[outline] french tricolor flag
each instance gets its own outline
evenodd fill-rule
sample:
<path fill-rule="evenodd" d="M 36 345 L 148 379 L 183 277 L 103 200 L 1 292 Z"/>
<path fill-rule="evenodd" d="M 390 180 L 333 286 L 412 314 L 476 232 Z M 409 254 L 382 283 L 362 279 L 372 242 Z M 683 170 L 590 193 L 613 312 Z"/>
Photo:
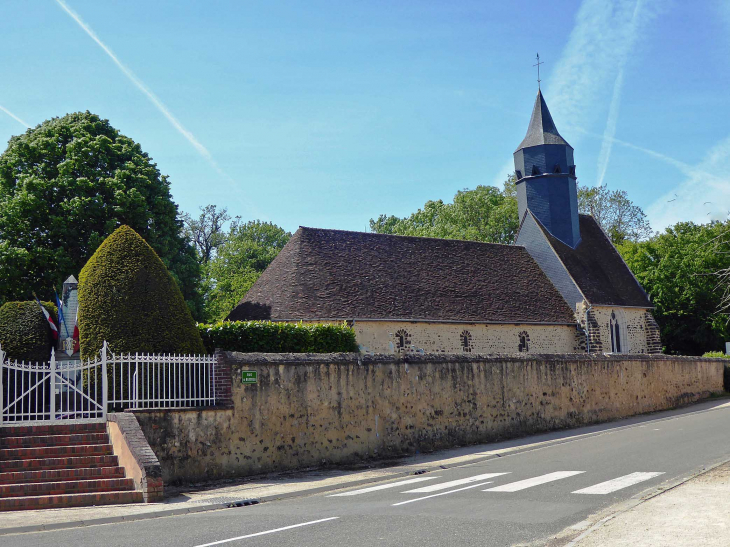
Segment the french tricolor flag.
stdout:
<path fill-rule="evenodd" d="M 41 303 L 37 296 L 36 296 L 34 292 L 34 297 L 46 319 L 52 332 L 54 340 L 58 340 L 58 329 L 49 313 L 46 309 Z"/>

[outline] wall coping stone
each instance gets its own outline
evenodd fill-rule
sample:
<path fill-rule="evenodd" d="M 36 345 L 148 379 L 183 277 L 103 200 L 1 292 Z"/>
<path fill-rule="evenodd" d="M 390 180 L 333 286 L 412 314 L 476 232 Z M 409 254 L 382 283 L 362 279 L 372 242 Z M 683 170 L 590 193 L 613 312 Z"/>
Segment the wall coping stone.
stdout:
<path fill-rule="evenodd" d="M 155 478 L 162 477 L 162 472 L 160 462 L 147 441 L 141 428 L 135 416 L 130 413 L 122 412 L 124 413 L 107 413 L 107 421 L 116 422 L 133 456 L 147 477 Z"/>
<path fill-rule="evenodd" d="M 538 354 L 534 353 L 518 354 L 455 354 L 433 353 L 428 354 L 408 353 L 399 355 L 387 354 L 331 353 L 246 353 L 217 350 L 225 362 L 233 361 L 237 364 L 258 365 L 290 365 L 323 364 L 361 365 L 402 363 L 403 364 L 454 363 L 491 363 L 542 361 L 560 361 L 608 363 L 626 361 L 666 362 L 677 361 L 706 362 L 713 363 L 723 358 L 713 358 L 694 356 L 679 356 L 659 354 Z"/>

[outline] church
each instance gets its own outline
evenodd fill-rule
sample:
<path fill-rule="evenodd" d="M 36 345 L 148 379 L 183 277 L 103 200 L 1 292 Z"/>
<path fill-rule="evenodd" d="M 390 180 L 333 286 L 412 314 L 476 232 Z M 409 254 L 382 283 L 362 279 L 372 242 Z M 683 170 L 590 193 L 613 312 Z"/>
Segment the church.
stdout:
<path fill-rule="evenodd" d="M 227 319 L 315 323 L 348 322 L 354 329 L 362 352 L 393 353 L 399 352 L 508 354 L 513 353 L 553 354 L 580 353 L 661 353 L 661 342 L 650 300 L 605 233 L 591 216 L 579 214 L 574 150 L 558 132 L 542 94 L 538 91 L 527 133 L 514 154 L 520 226 L 513 245 L 380 234 L 301 227 L 230 314 Z"/>

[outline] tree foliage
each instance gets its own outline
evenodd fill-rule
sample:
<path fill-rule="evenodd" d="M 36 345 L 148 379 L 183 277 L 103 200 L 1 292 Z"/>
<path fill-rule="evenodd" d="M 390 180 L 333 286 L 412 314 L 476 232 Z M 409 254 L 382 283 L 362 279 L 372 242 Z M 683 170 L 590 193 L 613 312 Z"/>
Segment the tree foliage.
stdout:
<path fill-rule="evenodd" d="M 123 226 L 107 237 L 80 272 L 78 295 L 79 300 L 78 317 L 82 358 L 95 357 L 106 340 L 112 352 L 141 352 L 195 354 L 204 354 L 204 347 L 194 321 L 177 284 L 153 249 L 131 227 Z"/>
<path fill-rule="evenodd" d="M 188 239 L 195 247 L 200 263 L 206 265 L 214 255 L 216 251 L 226 240 L 227 236 L 224 230 L 224 226 L 231 218 L 225 207 L 218 211 L 216 204 L 200 207 L 201 213 L 196 219 L 187 213 L 182 214 L 182 218 L 185 224 L 185 234 Z"/>
<path fill-rule="evenodd" d="M 208 321 L 214 321 L 225 318 L 228 314 L 245 295 L 249 289 L 288 241 L 292 235 L 273 223 L 256 220 L 245 223 L 233 222 L 223 244 L 218 248 L 215 256 L 207 265 L 205 271 L 205 316 Z"/>
<path fill-rule="evenodd" d="M 677 354 L 700 355 L 707 351 L 722 349 L 724 341 L 730 340 L 730 327 L 727 313 L 722 311 L 723 287 L 718 281 L 717 272 L 730 267 L 730 239 L 723 237 L 730 229 L 730 222 L 699 225 L 689 222 L 683 222 L 666 229 L 666 231 L 642 242 L 626 242 L 619 246 L 619 250 L 638 280 L 651 297 L 656 308 L 654 314 L 661 328 L 662 340 L 668 352 Z"/>
<path fill-rule="evenodd" d="M 51 351 L 54 341 L 48 322 L 35 300 L 31 301 L 7 302 L 0 307 L 0 346 L 10 359 L 31 362 L 47 362 L 50 358 Z M 57 307 L 50 302 L 41 302 L 57 325 Z"/>
<path fill-rule="evenodd" d="M 578 204 L 580 213 L 591 215 L 608 235 L 614 244 L 619 244 L 625 241 L 638 241 L 646 239 L 652 235 L 652 230 L 643 210 L 629 199 L 626 191 L 620 190 L 609 190 L 606 185 L 595 187 L 578 187 Z"/>
<path fill-rule="evenodd" d="M 182 236 L 182 224 L 177 218 L 177 207 L 171 198 L 169 182 L 139 145 L 112 127 L 109 121 L 87 111 L 52 119 L 11 139 L 6 150 L 0 157 L 0 280 L 0 301 L 29 297 L 34 290 L 47 299 L 53 295 L 53 287 L 60 285 L 69 274 L 77 274 L 106 237 L 121 225 L 128 225 L 141 234 L 157 252 L 180 285 L 191 309 L 198 311 L 201 303 L 197 291 L 201 271 L 193 251 Z"/>
<path fill-rule="evenodd" d="M 473 240 L 487 242 L 508 244 L 513 242 L 518 226 L 517 204 L 512 187 L 512 181 L 508 180 L 503 191 L 491 186 L 478 186 L 473 190 L 464 190 L 457 192 L 452 203 L 445 203 L 441 200 L 427 202 L 423 208 L 405 218 L 383 215 L 369 221 L 371 231 L 378 233 L 454 239 Z"/>

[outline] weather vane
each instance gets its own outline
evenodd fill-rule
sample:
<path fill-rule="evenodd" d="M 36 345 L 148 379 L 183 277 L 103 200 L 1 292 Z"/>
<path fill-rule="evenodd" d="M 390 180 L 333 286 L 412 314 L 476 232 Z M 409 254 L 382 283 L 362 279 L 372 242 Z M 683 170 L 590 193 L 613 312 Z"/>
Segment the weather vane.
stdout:
<path fill-rule="evenodd" d="M 538 85 L 539 90 L 540 88 L 540 81 L 541 83 L 540 74 L 540 65 L 545 63 L 540 61 L 539 53 L 537 53 L 536 56 L 537 63 L 532 66 L 537 66 L 538 80 L 537 78 Z"/>

